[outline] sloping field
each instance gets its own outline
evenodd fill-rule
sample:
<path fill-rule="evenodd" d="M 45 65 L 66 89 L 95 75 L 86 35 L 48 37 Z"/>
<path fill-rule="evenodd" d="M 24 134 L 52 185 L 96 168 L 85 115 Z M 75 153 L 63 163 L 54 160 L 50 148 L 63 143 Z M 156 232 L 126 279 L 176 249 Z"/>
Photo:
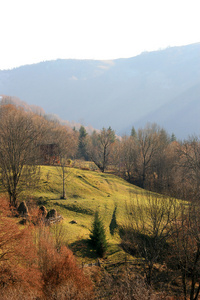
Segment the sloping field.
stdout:
<path fill-rule="evenodd" d="M 75 251 L 78 251 L 78 247 L 83 247 L 82 241 L 88 239 L 95 211 L 99 209 L 99 211 L 104 223 L 109 244 L 109 255 L 123 252 L 118 245 L 120 241 L 118 234 L 112 235 L 110 233 L 110 225 L 115 207 L 117 207 L 116 212 L 116 220 L 118 225 L 126 223 L 127 215 L 126 207 L 130 202 L 134 204 L 135 200 L 145 201 L 145 196 L 146 192 L 144 190 L 130 184 L 118 177 L 110 174 L 101 173 L 87 170 L 83 170 L 72 168 L 67 168 L 66 185 L 66 200 L 61 200 L 60 198 L 62 191 L 62 181 L 61 170 L 56 167 L 51 167 L 41 166 L 41 178 L 39 188 L 33 192 L 34 197 L 36 197 L 41 205 L 45 205 L 48 210 L 54 207 L 64 218 L 64 222 L 66 241 L 67 245 L 75 245 Z M 78 224 L 71 224 L 74 219 Z"/>

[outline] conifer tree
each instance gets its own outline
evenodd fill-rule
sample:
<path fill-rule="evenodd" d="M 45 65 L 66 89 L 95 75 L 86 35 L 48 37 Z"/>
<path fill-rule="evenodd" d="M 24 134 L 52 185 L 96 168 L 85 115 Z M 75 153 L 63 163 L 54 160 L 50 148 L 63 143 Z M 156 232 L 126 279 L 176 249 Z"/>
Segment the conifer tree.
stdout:
<path fill-rule="evenodd" d="M 90 237 L 92 246 L 95 248 L 96 252 L 99 257 L 104 257 L 105 254 L 107 250 L 107 246 L 108 247 L 106 238 L 105 229 L 102 220 L 99 215 L 99 212 L 97 211 L 96 210 L 95 214 L 91 232 Z"/>
<path fill-rule="evenodd" d="M 85 158 L 83 159 L 88 160 L 88 156 L 86 152 L 86 140 L 87 134 L 86 130 L 84 126 L 81 126 L 79 130 L 79 137 L 78 152 L 78 157 L 81 158 Z"/>
<path fill-rule="evenodd" d="M 131 131 L 131 136 L 133 137 L 137 137 L 137 134 L 135 129 L 133 125 Z"/>
<path fill-rule="evenodd" d="M 172 133 L 171 138 L 170 142 L 171 141 L 172 142 L 176 141 L 176 137 L 174 133 Z"/>

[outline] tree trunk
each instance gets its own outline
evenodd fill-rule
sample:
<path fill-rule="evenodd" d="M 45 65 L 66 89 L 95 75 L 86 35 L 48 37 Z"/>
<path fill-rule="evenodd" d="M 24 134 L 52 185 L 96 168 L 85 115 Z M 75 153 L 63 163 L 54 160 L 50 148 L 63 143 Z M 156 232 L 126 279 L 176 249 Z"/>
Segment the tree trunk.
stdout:
<path fill-rule="evenodd" d="M 182 273 L 182 280 L 183 288 L 184 296 L 185 300 L 187 300 L 187 293 L 186 282 L 186 278 L 185 269 L 183 265 L 182 267 L 182 271 L 181 269 Z"/>
<path fill-rule="evenodd" d="M 194 300 L 197 300 L 198 298 L 198 297 L 200 290 L 200 282 L 196 293 L 196 294 L 194 298 Z"/>
<path fill-rule="evenodd" d="M 16 190 L 12 191 L 9 191 L 9 193 L 10 205 L 14 207 L 17 207 L 17 194 Z"/>
<path fill-rule="evenodd" d="M 192 280 L 191 287 L 190 296 L 190 300 L 193 300 L 197 297 L 194 297 L 195 291 L 195 286 L 197 277 L 196 274 L 197 270 L 196 272 L 196 266 L 199 259 L 200 251 L 199 246 L 198 248 L 195 259 L 194 264 L 193 270 L 192 273 Z"/>
<path fill-rule="evenodd" d="M 62 166 L 62 187 L 63 189 L 61 199 L 66 199 L 65 186 L 65 166 Z"/>

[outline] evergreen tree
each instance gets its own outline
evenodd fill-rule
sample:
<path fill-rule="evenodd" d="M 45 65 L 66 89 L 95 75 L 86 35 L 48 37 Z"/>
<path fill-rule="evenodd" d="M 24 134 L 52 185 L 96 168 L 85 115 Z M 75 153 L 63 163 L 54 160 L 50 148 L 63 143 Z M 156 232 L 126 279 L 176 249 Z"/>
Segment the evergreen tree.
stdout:
<path fill-rule="evenodd" d="M 92 246 L 95 248 L 96 252 L 99 257 L 104 257 L 105 254 L 107 250 L 107 242 L 106 238 L 105 229 L 102 220 L 99 215 L 99 212 L 97 211 L 96 210 L 95 214 L 91 232 L 90 237 Z"/>
<path fill-rule="evenodd" d="M 86 138 L 87 134 L 86 130 L 84 126 L 81 126 L 79 130 L 79 139 L 78 150 L 78 154 L 79 158 L 85 158 L 83 159 L 88 160 L 88 156 L 86 152 Z"/>
<path fill-rule="evenodd" d="M 74 125 L 73 130 L 75 132 L 77 132 L 76 127 Z"/>
<path fill-rule="evenodd" d="M 87 134 L 86 130 L 84 126 L 81 126 L 79 130 L 79 137 L 82 138 L 83 138 L 87 136 Z"/>
<path fill-rule="evenodd" d="M 133 126 L 131 130 L 131 136 L 133 137 L 137 137 L 137 134 L 135 129 L 134 126 Z"/>
<path fill-rule="evenodd" d="M 176 141 L 176 137 L 174 133 L 172 133 L 171 138 L 171 142 L 172 142 Z"/>

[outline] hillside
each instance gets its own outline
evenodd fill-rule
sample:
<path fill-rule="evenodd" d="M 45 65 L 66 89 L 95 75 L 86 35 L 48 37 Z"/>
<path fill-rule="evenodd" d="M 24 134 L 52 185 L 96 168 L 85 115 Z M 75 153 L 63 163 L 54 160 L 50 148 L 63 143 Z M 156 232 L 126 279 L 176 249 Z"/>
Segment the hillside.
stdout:
<path fill-rule="evenodd" d="M 73 270 L 69 264 L 72 258 L 72 250 L 76 258 L 72 262 L 76 263 L 83 274 L 87 274 L 92 281 L 96 297 L 90 299 L 101 299 L 97 296 L 103 294 L 102 299 L 110 299 L 111 291 L 116 287 L 112 295 L 121 295 L 116 299 L 123 299 L 123 295 L 127 295 L 127 286 L 135 287 L 135 282 L 140 282 L 138 291 L 144 291 L 144 286 L 149 291 L 148 284 L 150 279 L 151 285 L 151 290 L 146 299 L 156 290 L 156 295 L 164 294 L 162 296 L 182 295 L 181 284 L 181 266 L 175 262 L 180 262 L 179 255 L 182 249 L 191 252 L 197 244 L 195 227 L 192 222 L 196 223 L 197 218 L 192 218 L 188 223 L 183 212 L 188 212 L 189 203 L 184 204 L 181 200 L 177 200 L 149 192 L 130 184 L 118 177 L 108 173 L 93 171 L 94 165 L 88 161 L 88 169 L 85 162 L 76 161 L 74 167 L 67 168 L 67 199 L 61 201 L 62 180 L 57 166 L 41 166 L 39 186 L 34 186 L 33 190 L 26 190 L 21 196 L 21 200 L 25 200 L 29 208 L 29 215 L 11 218 L 10 210 L 8 216 L 2 218 L 0 224 L 4 226 L 2 231 L 10 248 L 14 245 L 8 240 L 14 238 L 4 234 L 7 225 L 9 233 L 13 233 L 13 227 L 16 232 L 14 243 L 18 248 L 12 247 L 17 251 L 11 251 L 13 257 L 9 258 L 8 262 L 20 258 L 18 265 L 21 267 L 22 262 L 28 265 L 27 276 L 31 274 L 30 262 L 31 250 L 36 250 L 38 260 L 33 255 L 34 267 L 38 261 L 38 270 L 45 271 L 48 276 L 43 288 L 49 285 L 52 296 L 53 286 L 49 279 L 52 275 L 55 283 L 60 286 L 60 277 L 66 269 L 67 275 L 61 277 L 63 285 L 63 279 L 70 281 L 69 270 Z M 89 240 L 96 209 L 98 210 L 105 229 L 107 242 L 106 252 L 103 257 L 99 257 Z M 44 204 L 48 212 L 53 208 L 63 217 L 63 221 L 49 226 L 41 226 L 46 219 L 38 216 L 38 210 L 32 210 L 34 207 L 33 203 L 40 206 Z M 183 244 L 179 245 L 179 233 L 182 237 L 182 231 L 187 233 L 188 248 Z M 35 226 L 24 226 L 26 222 L 30 225 L 30 219 Z M 22 277 L 19 272 L 20 286 L 23 284 Z M 189 286 L 191 280 L 189 276 L 185 280 Z M 75 298 L 71 296 L 63 299 L 80 299 L 80 297 Z M 2 273 L 7 275 L 7 269 L 3 269 Z M 187 232 L 187 223 L 192 230 Z M 15 272 L 17 267 L 10 264 Z M 3 285 L 4 294 L 11 294 L 5 290 Z M 41 268 L 40 265 L 49 266 L 48 268 Z M 139 297 L 134 299 L 143 299 L 140 292 Z M 189 259 L 193 262 L 193 254 Z M 8 226 L 12 221 L 12 227 Z M 34 243 L 31 241 L 34 236 Z M 173 242 L 177 241 L 178 246 Z M 60 244 L 65 246 L 60 248 Z M 57 299 L 62 299 L 58 295 Z"/>
<path fill-rule="evenodd" d="M 133 58 L 108 61 L 78 60 L 65 60 L 47 61 L 10 70 L 0 71 L 0 94 L 15 96 L 28 103 L 41 106 L 48 113 L 54 113 L 64 120 L 79 122 L 99 129 L 110 126 L 119 134 L 129 133 L 132 126 L 138 127 L 143 126 L 149 121 L 158 123 L 171 133 L 172 131 L 180 138 L 186 138 L 188 134 L 199 133 L 198 129 L 200 124 L 197 114 L 199 102 L 200 68 L 200 43 L 187 46 L 175 47 L 153 52 L 146 52 Z M 188 120 L 187 125 L 184 120 Z"/>
<path fill-rule="evenodd" d="M 126 204 L 133 201 L 138 197 L 142 199 L 147 192 L 137 187 L 130 184 L 124 180 L 116 176 L 109 174 L 74 168 L 69 168 L 68 171 L 66 187 L 66 200 L 61 200 L 60 197 L 62 189 L 62 178 L 60 177 L 59 168 L 55 167 L 48 167 L 42 166 L 41 171 L 42 175 L 39 188 L 31 193 L 38 200 L 40 205 L 43 204 L 49 209 L 54 207 L 56 209 L 65 217 L 64 222 L 67 229 L 67 242 L 70 243 L 82 238 L 88 238 L 90 231 L 93 218 L 95 211 L 99 210 L 102 216 L 106 226 L 108 236 L 112 239 L 109 232 L 109 226 L 115 206 L 117 206 L 117 220 L 118 224 L 123 223 L 126 218 Z M 71 224 L 71 220 L 76 220 L 78 224 Z M 23 200 L 26 195 L 22 195 Z"/>

